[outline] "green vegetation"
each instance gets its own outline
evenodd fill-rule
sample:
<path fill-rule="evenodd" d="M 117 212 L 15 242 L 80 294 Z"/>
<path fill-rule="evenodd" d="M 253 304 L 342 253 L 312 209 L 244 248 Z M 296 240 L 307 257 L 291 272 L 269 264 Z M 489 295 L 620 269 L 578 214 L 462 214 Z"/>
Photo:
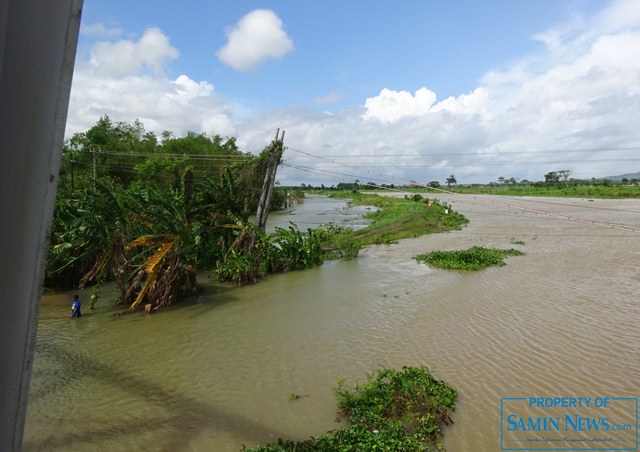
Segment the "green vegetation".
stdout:
<path fill-rule="evenodd" d="M 161 141 L 138 121 L 133 124 L 115 123 L 103 116 L 88 132 L 76 134 L 65 143 L 46 271 L 45 287 L 61 289 L 94 284 L 93 291 L 98 297 L 102 282 L 115 280 L 119 293 L 119 301 L 135 309 L 143 306 L 149 311 L 168 306 L 182 294 L 193 294 L 199 290 L 196 276 L 203 268 L 211 271 L 219 280 L 242 284 L 254 283 L 265 273 L 299 270 L 319 265 L 327 259 L 347 259 L 355 257 L 363 246 L 394 241 L 427 233 L 459 228 L 468 221 L 445 204 L 416 195 L 403 200 L 363 194 L 355 190 L 330 192 L 332 196 L 348 197 L 352 204 L 373 206 L 377 209 L 367 216 L 372 222 L 366 229 L 355 232 L 348 228 L 329 225 L 301 232 L 295 225 L 267 234 L 253 221 L 267 171 L 280 145 L 274 140 L 257 156 L 241 153 L 233 140 L 191 133 L 178 139 L 169 132 L 163 132 Z M 269 210 L 283 208 L 302 201 L 304 194 L 300 189 L 276 187 Z"/>
<path fill-rule="evenodd" d="M 400 239 L 417 237 L 425 234 L 459 229 L 469 221 L 462 215 L 452 210 L 451 206 L 436 199 L 425 198 L 417 194 L 412 197 L 398 198 L 384 197 L 374 205 L 380 209 L 365 216 L 373 222 L 369 226 L 356 232 L 355 236 L 363 245 L 387 243 L 392 243 Z M 356 198 L 353 203 L 369 203 Z"/>
<path fill-rule="evenodd" d="M 48 288 L 64 289 L 94 282 L 96 295 L 102 281 L 115 280 L 119 290 L 119 301 L 136 310 L 143 302 L 152 309 L 170 305 L 180 293 L 193 293 L 198 290 L 196 275 L 201 268 L 221 268 L 219 278 L 239 282 L 251 282 L 264 264 L 263 259 L 272 243 L 252 224 L 251 217 L 256 211 L 273 142 L 257 157 L 237 150 L 234 140 L 191 133 L 180 139 L 165 131 L 161 142 L 137 121 L 132 125 L 113 122 L 106 116 L 87 132 L 75 134 L 65 145 L 52 228 L 45 283 Z M 302 192 L 277 188 L 272 198 L 271 209 L 286 207 L 302 199 Z M 242 246 L 259 245 L 253 255 L 243 254 Z M 301 266 L 299 262 L 278 265 L 286 269 Z"/>
<path fill-rule="evenodd" d="M 419 367 L 404 367 L 400 370 L 384 368 L 370 374 L 366 382 L 349 387 L 342 380 L 334 391 L 338 402 L 339 418 L 349 423 L 345 427 L 327 432 L 324 436 L 300 442 L 289 441 L 281 439 L 276 443 L 251 449 L 256 452 L 317 451 L 333 452 L 338 451 L 418 451 L 443 450 L 442 446 L 439 442 L 443 425 L 448 425 L 452 423 L 448 410 L 454 410 L 457 391 L 445 382 L 436 380 L 423 365 Z"/>
<path fill-rule="evenodd" d="M 550 186 L 481 186 L 457 187 L 453 190 L 455 193 L 468 194 L 484 194 L 506 196 L 525 196 L 558 197 L 593 198 L 608 198 L 612 199 L 629 198 L 636 198 L 640 197 L 640 187 L 631 185 L 617 185 L 584 185 L 562 186 L 558 185 Z"/>
<path fill-rule="evenodd" d="M 502 266 L 506 265 L 504 259 L 508 256 L 515 256 L 524 255 L 524 253 L 515 249 L 489 249 L 479 246 L 475 246 L 466 250 L 452 251 L 435 251 L 428 253 L 415 256 L 416 260 L 427 263 L 435 267 L 453 270 L 480 270 L 492 266 Z"/>
<path fill-rule="evenodd" d="M 389 244 L 401 239 L 418 237 L 425 234 L 459 229 L 469 221 L 464 216 L 452 210 L 451 206 L 436 199 L 425 198 L 418 194 L 409 197 L 397 198 L 381 196 L 374 194 L 367 194 L 354 190 L 317 190 L 312 193 L 326 195 L 330 197 L 349 199 L 350 205 L 371 206 L 373 211 L 364 217 L 372 222 L 367 227 L 354 232 L 353 237 L 361 247 L 373 244 Z"/>
<path fill-rule="evenodd" d="M 446 191 L 463 194 L 486 194 L 502 196 L 538 196 L 592 198 L 640 198 L 640 180 L 636 176 L 640 173 L 628 174 L 628 177 L 579 179 L 571 178 L 572 170 L 568 169 L 560 169 L 555 171 L 551 171 L 544 175 L 544 180 L 538 181 L 520 180 L 514 177 L 507 178 L 502 176 L 498 177 L 496 182 L 491 182 L 484 184 L 458 184 L 456 177 L 452 173 L 445 181 L 447 187 Z M 373 182 L 362 183 L 357 180 L 351 183 L 340 183 L 328 188 L 323 185 L 319 187 L 312 187 L 304 184 L 299 188 L 306 191 L 313 190 L 327 193 L 351 190 L 400 190 L 415 193 L 425 193 L 426 188 L 439 189 L 443 186 L 439 181 L 431 181 L 424 185 L 412 184 L 397 187 L 393 184 L 383 184 L 379 185 Z M 428 190 L 427 193 L 436 193 L 441 191 Z"/>

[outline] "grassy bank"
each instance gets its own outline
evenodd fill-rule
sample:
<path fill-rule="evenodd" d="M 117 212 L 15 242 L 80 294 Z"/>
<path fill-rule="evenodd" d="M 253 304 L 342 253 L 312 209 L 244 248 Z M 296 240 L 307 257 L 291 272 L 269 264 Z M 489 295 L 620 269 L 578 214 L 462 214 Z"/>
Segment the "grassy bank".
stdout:
<path fill-rule="evenodd" d="M 634 198 L 640 198 L 640 186 L 628 186 L 560 186 L 538 187 L 510 186 L 499 186 L 457 187 L 450 190 L 453 192 L 463 194 L 485 194 L 507 196 L 530 196 L 553 197 L 597 198 L 615 199 Z M 420 192 L 425 191 L 421 189 Z"/>
<path fill-rule="evenodd" d="M 425 234 L 459 229 L 469 222 L 464 216 L 452 210 L 450 206 L 433 198 L 424 197 L 418 194 L 403 198 L 394 198 L 363 193 L 355 191 L 331 191 L 322 193 L 331 197 L 350 199 L 350 204 L 361 206 L 372 206 L 372 211 L 364 217 L 371 222 L 367 227 L 353 233 L 353 238 L 362 246 L 377 244 L 389 244 L 405 238 L 414 238 Z"/>

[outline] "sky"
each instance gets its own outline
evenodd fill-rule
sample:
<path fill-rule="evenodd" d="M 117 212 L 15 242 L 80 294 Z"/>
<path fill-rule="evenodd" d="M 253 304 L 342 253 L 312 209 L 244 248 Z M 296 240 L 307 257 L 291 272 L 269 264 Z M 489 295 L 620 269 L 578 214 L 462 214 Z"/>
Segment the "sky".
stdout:
<path fill-rule="evenodd" d="M 85 0 L 65 135 L 88 131 L 104 114 L 116 122 L 142 121 L 147 131 L 183 136 L 189 131 L 236 138 L 240 150 L 257 154 L 274 138 L 277 129 L 285 130 L 285 152 L 277 180 L 283 185 L 330 185 L 355 181 L 402 185 L 408 182 L 444 181 L 453 174 L 459 184 L 496 182 L 499 177 L 538 181 L 548 172 L 568 169 L 575 178 L 603 177 L 640 171 L 640 3 L 636 0 L 491 0 L 475 1 L 427 0 L 273 1 L 241 0 L 233 2 L 144 0 Z"/>

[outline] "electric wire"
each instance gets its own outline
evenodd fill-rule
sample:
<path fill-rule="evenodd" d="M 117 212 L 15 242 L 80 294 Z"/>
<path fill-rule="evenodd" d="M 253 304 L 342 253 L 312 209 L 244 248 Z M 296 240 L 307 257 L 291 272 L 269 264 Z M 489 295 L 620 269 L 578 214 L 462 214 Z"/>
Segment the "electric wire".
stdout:
<path fill-rule="evenodd" d="M 627 225 L 587 219 L 570 215 L 558 214 L 546 211 L 521 206 L 508 202 L 495 200 L 472 194 L 462 194 L 439 188 L 433 187 L 404 179 L 396 176 L 389 175 L 357 166 L 335 161 L 328 158 L 290 147 L 287 147 L 287 149 L 324 161 L 340 166 L 349 168 L 393 180 L 443 193 L 450 195 L 464 197 L 475 200 L 480 203 L 496 206 L 514 211 L 523 212 L 564 220 L 590 224 L 596 226 L 622 230 L 630 232 L 640 232 L 640 227 L 636 227 Z"/>

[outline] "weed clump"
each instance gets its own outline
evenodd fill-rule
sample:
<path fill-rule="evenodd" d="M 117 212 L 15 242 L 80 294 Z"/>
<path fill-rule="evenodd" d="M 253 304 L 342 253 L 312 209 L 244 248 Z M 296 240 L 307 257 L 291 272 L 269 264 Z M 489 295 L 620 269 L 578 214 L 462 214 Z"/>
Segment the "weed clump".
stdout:
<path fill-rule="evenodd" d="M 415 256 L 416 261 L 427 263 L 435 267 L 453 270 L 470 270 L 477 271 L 492 266 L 503 266 L 507 264 L 503 260 L 508 256 L 515 256 L 524 255 L 524 252 L 514 249 L 490 249 L 478 246 L 474 246 L 466 250 L 442 251 L 435 251 L 428 253 Z"/>
<path fill-rule="evenodd" d="M 250 449 L 257 452 L 320 451 L 368 451 L 373 450 L 396 451 L 419 451 L 442 450 L 443 446 L 439 442 L 442 426 L 452 424 L 448 410 L 454 410 L 457 391 L 446 383 L 435 379 L 423 365 L 419 367 L 404 367 L 400 370 L 384 368 L 370 374 L 366 382 L 358 383 L 351 387 L 342 380 L 334 390 L 338 403 L 338 418 L 347 422 L 347 426 L 327 432 L 324 436 L 301 442 L 296 442 L 279 439 L 277 443 Z"/>

